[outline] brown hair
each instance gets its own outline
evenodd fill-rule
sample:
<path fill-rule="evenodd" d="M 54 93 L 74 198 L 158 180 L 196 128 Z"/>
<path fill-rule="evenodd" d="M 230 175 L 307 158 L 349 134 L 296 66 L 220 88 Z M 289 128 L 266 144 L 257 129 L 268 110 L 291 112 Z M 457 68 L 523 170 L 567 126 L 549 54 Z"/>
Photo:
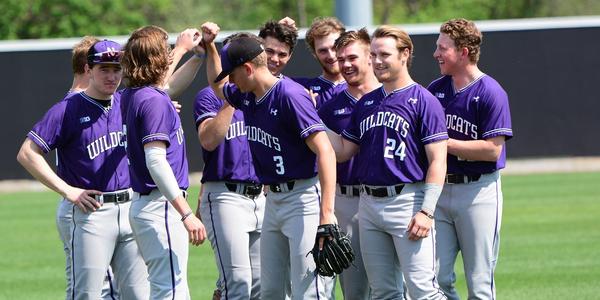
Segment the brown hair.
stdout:
<path fill-rule="evenodd" d="M 121 63 L 123 67 L 123 71 L 127 86 L 132 87 L 137 87 L 147 85 L 161 84 L 165 76 L 170 64 L 170 47 L 168 43 L 168 35 L 166 31 L 158 26 L 150 25 L 138 29 L 133 32 L 127 42 L 124 48 L 124 54 Z"/>
<path fill-rule="evenodd" d="M 469 58 L 472 63 L 477 63 L 480 55 L 480 48 L 483 38 L 482 34 L 473 22 L 465 19 L 460 18 L 458 19 L 451 19 L 441 25 L 440 32 L 448 35 L 454 42 L 457 49 L 467 48 L 469 52 Z"/>
<path fill-rule="evenodd" d="M 363 27 L 363 28 L 357 31 L 351 30 L 353 31 L 347 31 L 341 34 L 339 38 L 337 38 L 334 44 L 334 48 L 338 51 L 353 42 L 357 42 L 369 46 L 371 41 L 367 29 Z"/>
<path fill-rule="evenodd" d="M 411 66 L 413 56 L 414 48 L 412 41 L 410 37 L 404 30 L 388 25 L 384 25 L 377 28 L 373 34 L 373 38 L 382 38 L 387 37 L 392 38 L 396 40 L 396 47 L 399 52 L 401 52 L 405 49 L 409 49 L 409 56 L 407 62 L 407 68 Z"/>
<path fill-rule="evenodd" d="M 292 53 L 295 46 L 297 42 L 298 35 L 297 30 L 292 27 L 287 25 L 281 24 L 273 20 L 269 20 L 259 30 L 259 37 L 266 40 L 266 37 L 272 37 L 276 39 L 280 42 L 284 43 L 288 46 L 290 50 L 290 54 Z"/>
<path fill-rule="evenodd" d="M 341 33 L 345 32 L 345 28 L 341 21 L 334 17 L 316 17 L 310 27 L 306 33 L 306 42 L 311 52 L 315 54 L 314 44 L 316 38 L 324 37 L 330 34 L 338 32 Z"/>
<path fill-rule="evenodd" d="M 92 36 L 84 36 L 80 42 L 75 45 L 72 50 L 72 70 L 73 74 L 81 74 L 85 73 L 85 66 L 87 63 L 87 57 L 88 51 L 95 43 L 101 41 L 97 38 Z"/>

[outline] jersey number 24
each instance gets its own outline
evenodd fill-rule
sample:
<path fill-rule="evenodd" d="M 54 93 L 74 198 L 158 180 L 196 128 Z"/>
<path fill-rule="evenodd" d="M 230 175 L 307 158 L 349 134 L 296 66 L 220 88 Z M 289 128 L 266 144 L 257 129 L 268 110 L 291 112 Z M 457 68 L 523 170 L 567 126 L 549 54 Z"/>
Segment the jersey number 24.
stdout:
<path fill-rule="evenodd" d="M 384 149 L 384 156 L 385 158 L 394 159 L 394 155 L 395 156 L 399 157 L 400 161 L 403 161 L 406 156 L 405 152 L 406 150 L 406 146 L 404 142 L 400 141 L 399 145 L 398 143 L 395 139 L 388 138 L 386 141 L 386 146 Z"/>

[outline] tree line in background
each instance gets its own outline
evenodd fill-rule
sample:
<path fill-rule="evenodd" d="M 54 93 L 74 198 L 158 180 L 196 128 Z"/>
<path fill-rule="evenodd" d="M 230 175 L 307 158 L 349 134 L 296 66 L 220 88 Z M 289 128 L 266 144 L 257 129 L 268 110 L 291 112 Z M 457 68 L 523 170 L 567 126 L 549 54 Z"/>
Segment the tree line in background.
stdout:
<path fill-rule="evenodd" d="M 203 22 L 208 20 L 218 23 L 223 30 L 256 29 L 267 20 L 289 16 L 295 19 L 300 27 L 307 27 L 316 16 L 334 16 L 335 0 L 264 0 L 258 1 L 236 0 L 1 0 L 0 8 L 0 39 L 23 39 L 77 37 L 93 34 L 98 36 L 119 35 L 126 35 L 138 27 L 150 24 L 161 26 L 170 32 L 178 32 L 187 27 L 199 27 Z M 372 0 L 374 8 L 373 20 L 375 24 L 397 24 L 441 22 L 451 18 L 460 17 L 476 20 L 562 16 L 583 15 L 600 15 L 600 0 L 455 0 Z"/>

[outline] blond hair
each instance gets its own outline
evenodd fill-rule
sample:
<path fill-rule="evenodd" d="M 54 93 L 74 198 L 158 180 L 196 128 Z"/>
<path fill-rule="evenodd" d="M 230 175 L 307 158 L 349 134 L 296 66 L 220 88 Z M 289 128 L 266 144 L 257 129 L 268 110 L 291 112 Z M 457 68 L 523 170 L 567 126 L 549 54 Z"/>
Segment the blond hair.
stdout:
<path fill-rule="evenodd" d="M 386 37 L 393 38 L 396 42 L 396 47 L 399 52 L 403 52 L 405 48 L 409 50 L 409 56 L 407 60 L 407 67 L 411 68 L 410 67 L 412 62 L 413 57 L 414 47 L 411 39 L 407 32 L 401 29 L 391 26 L 387 25 L 383 25 L 376 29 L 373 34 L 373 38 L 382 38 Z"/>
<path fill-rule="evenodd" d="M 72 49 L 72 70 L 73 74 L 85 74 L 85 66 L 88 62 L 87 57 L 89 50 L 94 44 L 100 41 L 98 38 L 91 36 L 84 36 L 81 41 L 76 44 Z"/>

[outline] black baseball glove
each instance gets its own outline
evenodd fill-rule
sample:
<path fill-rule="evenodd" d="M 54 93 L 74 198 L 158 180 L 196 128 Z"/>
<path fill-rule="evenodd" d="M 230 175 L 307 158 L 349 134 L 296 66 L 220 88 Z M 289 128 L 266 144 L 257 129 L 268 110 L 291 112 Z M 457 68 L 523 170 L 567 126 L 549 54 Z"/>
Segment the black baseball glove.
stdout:
<path fill-rule="evenodd" d="M 317 272 L 321 275 L 331 277 L 336 274 L 340 274 L 353 263 L 355 256 L 349 239 L 345 233 L 341 233 L 337 224 L 325 224 L 318 227 L 315 243 L 313 248 L 308 254 L 312 253 L 316 266 Z M 319 250 L 319 239 L 324 236 L 323 248 Z"/>

